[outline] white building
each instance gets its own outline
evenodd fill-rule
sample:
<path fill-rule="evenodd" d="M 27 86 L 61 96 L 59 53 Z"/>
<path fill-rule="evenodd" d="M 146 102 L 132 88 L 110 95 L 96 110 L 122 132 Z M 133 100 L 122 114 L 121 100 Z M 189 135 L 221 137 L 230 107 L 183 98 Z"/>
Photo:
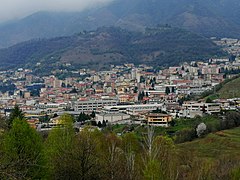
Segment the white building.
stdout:
<path fill-rule="evenodd" d="M 64 103 L 66 102 L 62 103 L 40 103 L 35 105 L 36 108 L 39 109 L 48 110 L 49 112 L 53 112 L 65 109 L 68 105 L 68 103 Z"/>
<path fill-rule="evenodd" d="M 106 122 L 113 124 L 117 123 L 121 124 L 124 121 L 130 118 L 130 115 L 122 113 L 99 113 L 101 114 L 96 114 L 96 121 L 98 124 L 99 120 L 102 124 L 103 120 Z"/>
<path fill-rule="evenodd" d="M 221 110 L 221 105 L 218 103 L 186 103 L 181 106 L 184 108 L 180 111 L 179 116 L 182 117 L 187 117 L 192 118 L 198 115 L 202 116 L 204 112 L 205 113 L 210 114 L 219 113 Z"/>
<path fill-rule="evenodd" d="M 103 109 L 104 106 L 113 106 L 117 105 L 118 101 L 119 102 L 117 98 L 113 99 L 97 99 L 91 100 L 77 101 L 73 102 L 73 107 L 74 111 L 87 112 L 98 111 L 102 109 Z"/>
<path fill-rule="evenodd" d="M 138 105 L 123 105 L 109 106 L 105 106 L 104 109 L 105 112 L 123 112 L 129 114 L 136 115 L 140 113 L 152 111 L 158 109 L 156 108 L 161 109 L 163 108 L 163 104 L 140 104 Z"/>

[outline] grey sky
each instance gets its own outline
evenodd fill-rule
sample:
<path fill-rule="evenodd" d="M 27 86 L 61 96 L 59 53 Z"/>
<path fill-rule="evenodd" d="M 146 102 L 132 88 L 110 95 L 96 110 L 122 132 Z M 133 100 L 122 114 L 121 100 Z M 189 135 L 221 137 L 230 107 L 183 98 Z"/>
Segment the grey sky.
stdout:
<path fill-rule="evenodd" d="M 95 5 L 106 3 L 107 3 L 114 0 L 8 0 L 6 1 L 2 1 L 0 8 L 0 22 L 17 18 L 21 18 L 23 17 L 31 14 L 38 11 L 77 11 L 85 9 Z"/>

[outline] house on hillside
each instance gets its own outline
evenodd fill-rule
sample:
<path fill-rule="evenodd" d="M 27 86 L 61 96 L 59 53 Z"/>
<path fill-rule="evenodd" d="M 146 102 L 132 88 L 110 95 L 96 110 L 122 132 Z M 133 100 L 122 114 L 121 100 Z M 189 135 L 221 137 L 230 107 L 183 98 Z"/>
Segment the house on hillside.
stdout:
<path fill-rule="evenodd" d="M 149 125 L 156 126 L 168 127 L 170 122 L 172 121 L 172 116 L 167 114 L 159 113 L 150 113 L 146 115 L 147 124 Z"/>

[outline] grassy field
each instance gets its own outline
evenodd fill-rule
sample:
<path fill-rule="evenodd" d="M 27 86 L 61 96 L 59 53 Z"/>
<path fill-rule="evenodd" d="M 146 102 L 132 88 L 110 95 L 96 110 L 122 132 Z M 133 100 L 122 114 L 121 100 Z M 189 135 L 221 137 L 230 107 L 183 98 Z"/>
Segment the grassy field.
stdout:
<path fill-rule="evenodd" d="M 203 138 L 199 138 L 192 141 L 179 144 L 176 144 L 177 148 L 181 151 L 191 152 L 197 155 L 198 157 L 209 158 L 217 159 L 224 155 L 228 155 L 230 154 L 233 156 L 240 157 L 240 127 L 238 128 L 231 129 L 229 130 L 219 131 L 215 133 L 211 133 L 207 135 L 207 136 Z M 179 126 L 175 127 L 173 127 L 169 129 L 158 127 L 154 129 L 155 133 L 155 135 L 167 135 L 167 130 L 175 131 L 180 129 L 186 127 L 186 125 L 183 121 L 184 127 L 182 127 L 179 123 Z M 147 128 L 145 127 L 139 126 L 135 126 L 133 131 L 137 134 L 138 138 L 147 133 Z M 114 127 L 114 132 L 117 133 L 121 133 L 125 130 L 129 130 L 123 125 L 119 125 Z"/>
<path fill-rule="evenodd" d="M 218 92 L 220 98 L 227 98 L 240 97 L 240 78 L 236 78 L 238 79 L 235 79 L 229 82 L 222 87 Z"/>
<path fill-rule="evenodd" d="M 199 157 L 217 159 L 225 155 L 230 155 L 234 157 L 240 157 L 240 128 L 237 128 L 233 129 L 221 131 L 207 135 L 205 138 L 197 139 L 191 142 L 181 143 L 183 144 L 178 144 L 177 146 L 180 150 L 194 152 Z"/>
<path fill-rule="evenodd" d="M 240 74 L 235 77 L 231 78 L 233 79 L 228 79 L 216 86 L 215 91 L 216 89 L 216 93 L 214 93 L 214 90 L 204 92 L 202 95 L 202 98 L 205 98 L 206 101 L 209 97 L 211 100 L 220 99 L 218 98 L 228 99 L 233 98 L 240 97 Z"/>

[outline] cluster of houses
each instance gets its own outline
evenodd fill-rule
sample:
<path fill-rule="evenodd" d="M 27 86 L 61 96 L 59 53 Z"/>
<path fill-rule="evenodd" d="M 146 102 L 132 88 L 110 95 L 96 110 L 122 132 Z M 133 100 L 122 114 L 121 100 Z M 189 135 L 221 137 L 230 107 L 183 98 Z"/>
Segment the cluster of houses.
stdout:
<path fill-rule="evenodd" d="M 240 70 L 240 58 L 233 61 L 226 59 L 210 59 L 209 62 L 200 62 L 183 63 L 179 66 L 162 69 L 145 65 L 126 64 L 117 66 L 112 65 L 110 70 L 106 71 L 98 71 L 87 69 L 82 69 L 73 71 L 61 70 L 52 71 L 49 76 L 40 77 L 34 74 L 32 70 L 28 69 L 19 69 L 15 71 L 0 71 L 0 79 L 2 83 L 0 85 L 0 111 L 2 115 L 8 115 L 14 105 L 18 104 L 25 113 L 31 125 L 36 127 L 46 116 L 52 117 L 67 113 L 77 116 L 83 112 L 87 114 L 96 112 L 95 121 L 100 122 L 106 121 L 113 124 L 138 123 L 145 123 L 160 126 L 168 126 L 173 118 L 184 117 L 192 118 L 198 115 L 218 113 L 223 109 L 238 109 L 240 104 L 240 99 L 220 99 L 215 102 L 210 103 L 189 101 L 185 100 L 180 103 L 180 100 L 185 99 L 189 96 L 199 95 L 206 91 L 211 90 L 218 84 L 231 77 L 236 76 L 236 74 L 226 74 L 227 71 L 236 70 Z M 59 72 L 72 74 L 62 78 L 58 76 Z M 53 127 L 57 123 L 56 118 L 52 118 L 51 122 Z"/>
<path fill-rule="evenodd" d="M 215 38 L 212 38 L 216 44 L 223 47 L 223 50 L 227 51 L 228 53 L 233 55 L 238 56 L 240 55 L 240 41 L 239 39 L 227 38 L 223 38 L 219 39 Z"/>

